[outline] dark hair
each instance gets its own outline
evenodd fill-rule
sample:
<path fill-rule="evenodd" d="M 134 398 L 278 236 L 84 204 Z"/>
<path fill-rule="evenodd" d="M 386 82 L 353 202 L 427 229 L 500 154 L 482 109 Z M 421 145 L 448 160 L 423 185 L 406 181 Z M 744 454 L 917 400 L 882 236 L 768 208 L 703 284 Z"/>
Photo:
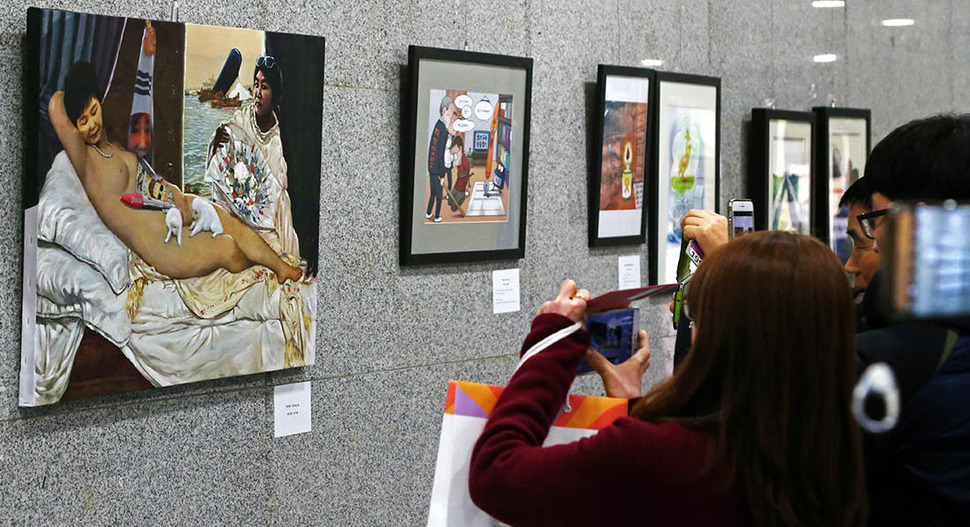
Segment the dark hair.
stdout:
<path fill-rule="evenodd" d="M 855 320 L 850 293 L 841 264 L 827 246 L 811 237 L 786 232 L 763 231 L 746 235 L 709 254 L 695 274 L 688 292 L 688 304 L 698 330 L 691 351 L 673 376 L 655 388 L 634 405 L 630 415 L 648 421 L 674 421 L 691 428 L 707 431 L 714 437 L 713 455 L 707 467 L 726 466 L 733 482 L 745 491 L 754 526 L 799 525 L 864 526 L 867 513 L 861 434 L 849 408 L 855 380 L 854 332 Z"/>
<path fill-rule="evenodd" d="M 873 193 L 881 193 L 890 199 L 919 200 L 934 201 L 948 199 L 965 200 L 970 199 L 970 114 L 944 114 L 910 122 L 895 129 L 873 148 L 866 165 L 865 176 Z"/>
<path fill-rule="evenodd" d="M 269 66 L 265 63 L 261 63 L 258 58 L 253 75 L 254 83 L 258 72 L 263 71 L 264 78 L 269 85 L 272 93 L 272 103 L 275 111 L 279 111 L 280 106 L 283 98 L 283 92 L 282 88 L 283 82 L 282 75 L 279 63 L 274 58 L 266 56 L 259 59 L 270 58 L 269 63 L 273 65 Z"/>
<path fill-rule="evenodd" d="M 846 207 L 850 207 L 857 204 L 861 205 L 867 210 L 872 210 L 872 194 L 867 179 L 864 177 L 859 179 L 849 186 L 843 194 L 839 203 L 839 208 Z"/>
<path fill-rule="evenodd" d="M 100 93 L 100 84 L 93 66 L 85 61 L 78 61 L 71 65 L 64 81 L 64 104 L 67 115 L 72 124 L 76 123 L 89 103 L 91 98 L 95 98 L 100 104 L 101 100 Z"/>
<path fill-rule="evenodd" d="M 452 141 L 452 146 L 453 148 L 457 146 L 458 147 L 463 150 L 464 148 L 464 141 L 462 136 L 460 135 L 455 135 Z"/>

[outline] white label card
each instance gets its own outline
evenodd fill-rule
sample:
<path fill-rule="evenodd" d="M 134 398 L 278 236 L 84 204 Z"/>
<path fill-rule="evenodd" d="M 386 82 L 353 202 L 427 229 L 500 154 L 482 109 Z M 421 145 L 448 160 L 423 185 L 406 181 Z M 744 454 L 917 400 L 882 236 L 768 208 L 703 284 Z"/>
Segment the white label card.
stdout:
<path fill-rule="evenodd" d="M 630 255 L 628 256 L 620 256 L 618 259 L 618 290 L 641 288 L 641 280 L 640 259 L 639 255 Z"/>
<path fill-rule="evenodd" d="M 311 382 L 306 382 L 287 385 L 276 386 L 274 390 L 274 405 L 275 409 L 274 428 L 274 437 L 282 437 L 311 431 Z"/>
<path fill-rule="evenodd" d="M 493 314 L 503 313 L 516 312 L 520 310 L 520 298 L 519 269 L 510 269 L 506 270 L 499 270 L 493 271 Z"/>

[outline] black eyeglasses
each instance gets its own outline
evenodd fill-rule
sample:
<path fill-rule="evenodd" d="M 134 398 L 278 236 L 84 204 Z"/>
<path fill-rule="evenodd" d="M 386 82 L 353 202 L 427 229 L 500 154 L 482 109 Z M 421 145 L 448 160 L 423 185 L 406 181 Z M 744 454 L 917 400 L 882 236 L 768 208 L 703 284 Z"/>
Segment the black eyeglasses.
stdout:
<path fill-rule="evenodd" d="M 858 215 L 857 217 L 864 235 L 870 239 L 875 239 L 876 219 L 886 215 L 892 210 L 886 208 Z"/>
<path fill-rule="evenodd" d="M 262 67 L 268 69 L 274 69 L 277 65 L 276 59 L 271 56 L 261 56 L 257 58 L 256 63 L 257 67 Z"/>

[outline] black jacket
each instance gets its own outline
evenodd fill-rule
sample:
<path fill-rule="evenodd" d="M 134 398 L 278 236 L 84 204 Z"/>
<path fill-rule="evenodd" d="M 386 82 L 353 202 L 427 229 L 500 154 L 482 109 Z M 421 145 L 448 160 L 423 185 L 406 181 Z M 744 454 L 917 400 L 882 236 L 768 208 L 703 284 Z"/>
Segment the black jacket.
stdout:
<path fill-rule="evenodd" d="M 429 143 L 428 162 L 428 172 L 432 175 L 440 177 L 445 173 L 446 169 L 444 163 L 444 158 L 449 133 L 446 126 L 440 119 L 436 121 L 432 131 Z"/>
<path fill-rule="evenodd" d="M 970 319 L 949 320 L 944 323 L 916 322 L 890 324 L 882 317 L 877 302 L 880 278 L 877 274 L 867 291 L 864 306 L 867 323 L 871 329 L 858 335 L 858 353 L 863 366 L 876 362 L 885 362 L 892 368 L 900 388 L 901 409 L 896 427 L 885 435 L 865 435 L 865 450 L 871 511 L 871 525 L 970 525 Z M 952 330 L 958 338 L 945 362 L 940 363 L 947 337 Z"/>

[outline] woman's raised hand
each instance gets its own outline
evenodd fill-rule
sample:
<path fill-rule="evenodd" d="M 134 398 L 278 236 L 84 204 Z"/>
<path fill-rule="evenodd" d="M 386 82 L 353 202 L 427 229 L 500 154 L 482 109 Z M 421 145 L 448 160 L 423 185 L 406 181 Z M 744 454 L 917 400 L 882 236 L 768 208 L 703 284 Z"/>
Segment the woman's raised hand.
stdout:
<path fill-rule="evenodd" d="M 578 289 L 576 284 L 572 279 L 567 279 L 562 284 L 558 295 L 554 300 L 545 302 L 539 309 L 537 314 L 551 313 L 555 313 L 563 315 L 576 322 L 581 322 L 585 323 L 587 317 L 586 308 L 586 303 L 591 297 L 590 292 L 585 289 Z"/>
<path fill-rule="evenodd" d="M 695 239 L 706 254 L 726 244 L 729 240 L 727 224 L 727 218 L 711 211 L 700 209 L 691 209 L 683 218 L 681 224 L 684 236 L 689 239 Z"/>

